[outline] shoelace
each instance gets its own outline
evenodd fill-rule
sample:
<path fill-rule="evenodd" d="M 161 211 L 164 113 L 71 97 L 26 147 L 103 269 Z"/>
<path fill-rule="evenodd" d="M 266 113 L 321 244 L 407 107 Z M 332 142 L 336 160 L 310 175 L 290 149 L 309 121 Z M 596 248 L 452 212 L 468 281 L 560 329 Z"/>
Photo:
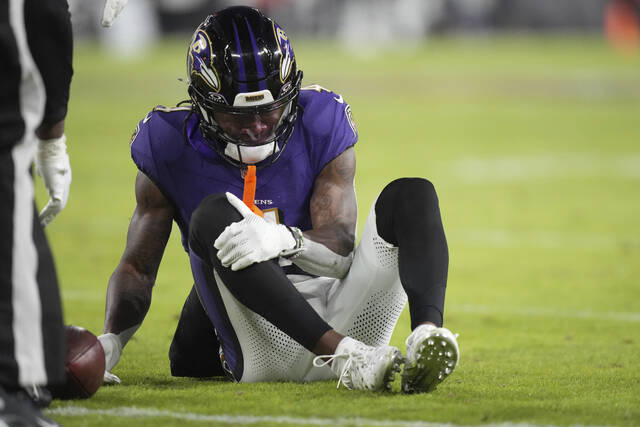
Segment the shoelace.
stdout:
<path fill-rule="evenodd" d="M 344 384 L 347 389 L 353 389 L 347 383 L 343 381 L 343 377 L 345 377 L 352 364 L 355 359 L 361 359 L 364 357 L 360 354 L 354 353 L 342 353 L 340 354 L 326 355 L 322 355 L 316 356 L 313 360 L 313 365 L 316 367 L 323 367 L 328 365 L 336 359 L 340 359 L 345 358 L 347 359 L 343 367 L 338 380 L 337 388 L 339 388 L 340 384 Z"/>

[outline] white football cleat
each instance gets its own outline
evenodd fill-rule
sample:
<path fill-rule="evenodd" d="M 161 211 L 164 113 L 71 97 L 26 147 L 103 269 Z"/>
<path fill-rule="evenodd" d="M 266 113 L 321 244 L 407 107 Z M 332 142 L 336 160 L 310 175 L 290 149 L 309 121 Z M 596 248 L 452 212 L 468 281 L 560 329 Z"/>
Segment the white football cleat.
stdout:
<path fill-rule="evenodd" d="M 406 340 L 407 347 L 405 365 L 402 377 L 401 389 L 403 393 L 421 393 L 433 391 L 436 387 L 450 375 L 458 364 L 460 352 L 455 335 L 445 328 L 439 328 L 432 325 L 419 325 Z"/>
<path fill-rule="evenodd" d="M 315 357 L 313 361 L 314 366 L 321 367 L 331 363 L 331 370 L 339 377 L 338 388 L 341 382 L 346 388 L 351 389 L 378 391 L 390 390 L 396 373 L 400 371 L 400 366 L 403 360 L 402 354 L 396 347 L 386 346 L 373 347 L 349 337 L 345 337 L 339 342 L 334 355 L 324 355 Z"/>

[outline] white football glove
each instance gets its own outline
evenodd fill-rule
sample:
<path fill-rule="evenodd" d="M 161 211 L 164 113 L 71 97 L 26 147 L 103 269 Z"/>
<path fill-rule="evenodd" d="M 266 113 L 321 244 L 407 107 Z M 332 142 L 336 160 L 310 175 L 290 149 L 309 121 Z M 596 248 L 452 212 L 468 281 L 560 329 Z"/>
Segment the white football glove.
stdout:
<path fill-rule="evenodd" d="M 72 176 L 71 171 L 69 158 L 66 149 L 66 136 L 64 135 L 59 138 L 47 140 L 38 140 L 38 144 L 36 156 L 36 171 L 42 179 L 50 197 L 48 202 L 39 215 L 40 222 L 45 228 L 53 219 L 67 204 Z"/>
<path fill-rule="evenodd" d="M 120 13 L 124 8 L 128 1 L 129 0 L 105 0 L 104 8 L 103 13 L 101 24 L 104 27 L 110 27 Z"/>
<path fill-rule="evenodd" d="M 228 192 L 226 194 L 228 200 L 244 218 L 243 220 L 233 223 L 226 227 L 214 243 L 214 247 L 219 250 L 217 255 L 225 268 L 230 266 L 233 271 L 244 269 L 252 264 L 276 258 L 283 252 L 294 248 L 297 242 L 287 227 L 283 225 L 270 223 L 254 213 L 236 196 Z"/>
<path fill-rule="evenodd" d="M 103 381 L 106 384 L 120 384 L 121 380 L 115 375 L 110 372 L 113 367 L 117 364 L 120 359 L 123 347 L 120 339 L 116 334 L 110 333 L 97 336 L 103 348 L 105 355 L 105 371 Z"/>

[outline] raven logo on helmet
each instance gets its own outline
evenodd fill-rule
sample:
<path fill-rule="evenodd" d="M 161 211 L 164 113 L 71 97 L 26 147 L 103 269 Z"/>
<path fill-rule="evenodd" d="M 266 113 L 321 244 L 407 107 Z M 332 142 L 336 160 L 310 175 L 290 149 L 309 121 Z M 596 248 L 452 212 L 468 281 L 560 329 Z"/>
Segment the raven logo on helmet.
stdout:
<path fill-rule="evenodd" d="M 190 46 L 189 57 L 190 64 L 188 65 L 192 72 L 190 77 L 193 78 L 193 74 L 198 75 L 214 90 L 217 92 L 220 90 L 220 81 L 216 71 L 211 62 L 211 42 L 205 31 L 197 31 Z"/>
<path fill-rule="evenodd" d="M 285 82 L 291 72 L 294 59 L 290 41 L 282 28 L 278 24 L 274 22 L 273 24 L 275 36 L 279 46 L 282 53 L 280 64 L 280 76 L 281 82 Z"/>

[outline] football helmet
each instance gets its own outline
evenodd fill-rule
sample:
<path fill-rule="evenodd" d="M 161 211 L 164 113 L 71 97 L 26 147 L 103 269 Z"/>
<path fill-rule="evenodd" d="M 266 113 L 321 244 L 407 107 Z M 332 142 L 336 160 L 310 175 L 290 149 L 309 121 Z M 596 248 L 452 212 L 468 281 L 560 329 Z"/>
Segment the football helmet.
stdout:
<path fill-rule="evenodd" d="M 248 164 L 256 164 L 258 168 L 269 165 L 276 161 L 282 153 L 292 132 L 297 114 L 297 104 L 302 78 L 302 71 L 297 70 L 295 58 L 289 38 L 278 24 L 254 8 L 239 6 L 225 9 L 207 17 L 198 27 L 193 35 L 187 56 L 188 91 L 206 143 L 227 161 L 236 167 L 243 168 Z"/>

